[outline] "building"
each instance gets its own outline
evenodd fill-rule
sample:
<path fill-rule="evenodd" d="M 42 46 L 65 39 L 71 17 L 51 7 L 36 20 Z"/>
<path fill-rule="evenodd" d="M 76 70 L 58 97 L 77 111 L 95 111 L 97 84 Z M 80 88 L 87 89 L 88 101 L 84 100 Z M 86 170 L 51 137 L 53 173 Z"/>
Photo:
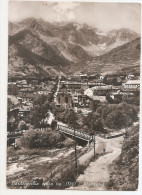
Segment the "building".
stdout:
<path fill-rule="evenodd" d="M 60 88 L 65 88 L 71 90 L 69 91 L 74 91 L 72 90 L 76 91 L 82 89 L 86 89 L 91 88 L 95 86 L 107 86 L 102 82 L 104 81 L 100 80 L 98 82 L 98 80 L 94 82 L 73 82 L 69 81 L 71 82 L 61 81 L 60 84 Z"/>
<path fill-rule="evenodd" d="M 106 96 L 107 93 L 111 91 L 112 87 L 110 84 L 110 86 L 108 85 L 106 86 L 97 86 L 90 88 L 88 88 L 88 89 L 84 91 L 84 94 L 90 97 L 91 96 Z"/>
<path fill-rule="evenodd" d="M 96 100 L 102 102 L 107 102 L 106 97 L 107 96 L 92 96 L 91 99 L 95 101 Z"/>
<path fill-rule="evenodd" d="M 34 90 L 28 89 L 21 89 L 20 91 L 19 89 L 18 97 L 22 98 L 24 102 L 25 101 L 33 101 L 33 99 L 37 97 L 37 95 Z"/>
<path fill-rule="evenodd" d="M 86 95 L 90 97 L 94 96 L 93 95 L 93 88 L 89 88 L 84 91 L 84 95 Z"/>
<path fill-rule="evenodd" d="M 135 97 L 134 96 L 134 94 L 129 92 L 122 92 L 119 90 L 120 91 L 115 92 L 117 93 L 113 92 L 110 94 L 110 98 L 114 99 L 112 100 L 120 101 L 124 99 L 125 98 Z"/>
<path fill-rule="evenodd" d="M 63 88 L 64 87 L 68 89 L 75 89 L 73 90 L 77 89 L 81 89 L 82 83 L 80 82 L 64 82 L 60 84 L 60 86 L 61 84 Z"/>
<path fill-rule="evenodd" d="M 94 95 L 99 96 L 106 96 L 107 93 L 111 91 L 111 86 L 95 86 L 97 87 L 93 87 L 93 95 L 96 96 Z"/>
<path fill-rule="evenodd" d="M 18 107 L 14 105 L 15 106 L 11 106 L 8 110 L 8 120 L 10 120 L 12 118 L 16 119 L 18 117 L 19 109 Z"/>
<path fill-rule="evenodd" d="M 90 82 L 88 83 L 88 87 L 91 88 L 97 86 L 106 86 L 106 84 L 104 84 L 102 80 L 95 80 L 97 81 Z"/>
<path fill-rule="evenodd" d="M 30 112 L 30 107 L 29 106 L 21 105 L 20 104 L 19 109 L 18 117 L 22 119 L 26 119 L 28 116 Z"/>
<path fill-rule="evenodd" d="M 66 108 L 72 108 L 72 97 L 70 93 L 59 92 L 58 94 L 57 92 L 56 101 L 56 105 L 62 106 Z"/>
<path fill-rule="evenodd" d="M 104 83 L 108 85 L 113 85 L 118 86 L 122 85 L 122 80 L 123 80 L 121 76 L 115 75 L 106 75 L 104 79 Z"/>
<path fill-rule="evenodd" d="M 82 79 L 80 80 L 84 79 L 88 79 L 88 75 L 86 74 L 81 74 L 78 76 Z"/>
<path fill-rule="evenodd" d="M 133 75 L 131 74 L 127 76 L 126 79 L 129 80 L 135 80 L 136 77 Z"/>
<path fill-rule="evenodd" d="M 31 89 L 31 84 L 27 84 L 27 81 L 25 80 L 21 80 L 23 81 L 19 81 L 15 84 L 17 85 L 19 89 Z"/>
<path fill-rule="evenodd" d="M 48 95 L 49 93 L 49 91 L 40 90 L 35 93 L 38 95 Z"/>
<path fill-rule="evenodd" d="M 88 107 L 89 106 L 91 101 L 93 101 L 86 95 L 77 93 L 72 95 L 73 107 Z"/>
<path fill-rule="evenodd" d="M 122 84 L 124 85 L 122 85 L 124 89 L 135 89 L 140 90 L 140 80 L 129 80 L 126 82 Z"/>

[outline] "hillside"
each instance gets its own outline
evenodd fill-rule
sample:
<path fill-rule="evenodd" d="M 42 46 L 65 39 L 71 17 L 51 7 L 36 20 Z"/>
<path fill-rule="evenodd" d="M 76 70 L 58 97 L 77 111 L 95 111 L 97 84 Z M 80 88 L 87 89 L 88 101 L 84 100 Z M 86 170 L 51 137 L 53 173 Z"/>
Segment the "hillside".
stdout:
<path fill-rule="evenodd" d="M 133 191 L 138 189 L 138 180 L 139 176 L 138 172 L 139 162 L 139 126 L 132 127 L 134 128 L 129 129 L 127 138 L 124 141 L 121 154 L 117 160 L 110 166 L 111 175 L 110 180 L 108 184 L 108 189 L 110 190 L 129 191 Z"/>
<path fill-rule="evenodd" d="M 109 63 L 114 63 L 118 64 L 119 60 L 119 53 L 125 53 L 121 61 L 123 66 L 125 66 L 125 60 L 131 60 L 131 56 L 129 54 L 129 50 L 125 44 L 139 37 L 139 35 L 134 32 L 127 29 L 121 29 L 115 30 L 105 33 L 94 27 L 89 26 L 86 24 L 80 24 L 72 22 L 68 23 L 52 23 L 52 24 L 41 19 L 29 18 L 17 23 L 9 23 L 9 77 L 22 76 L 26 76 L 30 75 L 34 76 L 43 74 L 45 76 L 50 77 L 58 75 L 60 71 L 67 74 L 75 74 L 82 71 L 94 71 L 99 70 L 103 67 L 102 71 L 108 68 L 109 70 Z M 134 62 L 139 59 L 139 51 L 138 54 L 132 56 Z M 87 64 L 88 68 L 86 70 L 85 68 Z M 124 52 L 120 52 L 121 48 Z M 123 50 L 121 47 L 124 46 Z"/>
<path fill-rule="evenodd" d="M 117 72 L 117 71 L 127 67 L 130 69 L 134 69 L 138 71 L 140 71 L 140 38 L 136 38 L 138 39 L 133 40 L 130 42 L 126 43 L 121 46 L 119 46 L 104 54 L 96 57 L 90 62 L 89 62 L 87 67 L 85 68 L 83 72 L 90 72 L 90 73 L 96 70 L 103 72 L 109 72 L 114 71 L 112 72 Z"/>

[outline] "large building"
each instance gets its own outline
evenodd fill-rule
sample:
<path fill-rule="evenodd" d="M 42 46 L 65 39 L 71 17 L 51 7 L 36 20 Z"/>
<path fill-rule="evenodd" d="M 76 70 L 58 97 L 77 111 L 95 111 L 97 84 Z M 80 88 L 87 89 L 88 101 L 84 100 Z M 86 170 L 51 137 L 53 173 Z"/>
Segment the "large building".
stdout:
<path fill-rule="evenodd" d="M 88 96 L 83 94 L 75 93 L 76 94 L 72 94 L 73 107 L 88 107 L 91 101 L 92 101 Z"/>
<path fill-rule="evenodd" d="M 66 108 L 71 108 L 72 106 L 72 97 L 70 93 L 67 93 L 61 92 L 57 94 L 56 101 L 56 105 L 62 106 Z"/>
<path fill-rule="evenodd" d="M 84 91 L 84 94 L 90 97 L 93 96 L 106 96 L 106 94 L 112 90 L 112 86 L 110 85 L 111 86 L 107 85 L 105 86 L 97 86 L 90 88 L 88 88 L 88 89 Z"/>
<path fill-rule="evenodd" d="M 126 89 L 140 89 L 140 80 L 129 80 L 125 83 L 123 83 L 123 88 Z"/>
<path fill-rule="evenodd" d="M 77 89 L 81 89 L 82 83 L 80 82 L 62 82 L 60 83 L 61 87 L 64 87 L 68 89 L 75 89 L 73 90 Z"/>

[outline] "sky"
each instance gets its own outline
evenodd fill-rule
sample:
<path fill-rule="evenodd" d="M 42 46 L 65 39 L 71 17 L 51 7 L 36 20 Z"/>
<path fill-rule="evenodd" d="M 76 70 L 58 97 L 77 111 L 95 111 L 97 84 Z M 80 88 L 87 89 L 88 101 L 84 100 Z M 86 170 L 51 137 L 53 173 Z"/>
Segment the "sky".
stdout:
<path fill-rule="evenodd" d="M 9 1 L 9 21 L 13 22 L 17 22 L 29 17 L 40 18 L 44 19 L 45 21 L 52 22 L 69 22 L 71 21 L 79 23 L 86 23 L 89 25 L 96 27 L 105 32 L 115 29 L 123 28 L 127 28 L 132 30 L 140 34 L 141 27 L 140 29 L 141 20 L 140 22 L 141 16 L 141 5 L 138 3 L 110 3 L 98 2 L 100 3 L 94 2 L 60 2 L 36 1 Z"/>

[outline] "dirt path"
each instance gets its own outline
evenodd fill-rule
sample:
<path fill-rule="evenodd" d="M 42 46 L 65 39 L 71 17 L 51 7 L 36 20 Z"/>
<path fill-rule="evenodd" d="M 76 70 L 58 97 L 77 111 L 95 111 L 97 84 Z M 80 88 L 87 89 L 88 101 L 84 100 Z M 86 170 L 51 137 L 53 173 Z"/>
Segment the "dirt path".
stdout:
<path fill-rule="evenodd" d="M 121 152 L 121 148 L 123 140 L 123 137 L 120 137 L 111 139 L 105 141 L 104 145 L 106 149 L 106 154 L 100 157 L 95 162 L 91 162 L 90 164 L 84 172 L 84 174 L 82 174 L 78 177 L 77 181 L 79 184 L 78 186 L 69 188 L 69 189 L 82 190 L 106 190 L 106 183 L 108 182 L 109 178 L 109 174 L 108 165 L 110 165 L 113 161 L 115 159 L 119 156 Z M 97 147 L 96 150 L 100 148 L 98 147 Z M 102 139 L 101 140 L 102 142 Z"/>
<path fill-rule="evenodd" d="M 106 140 L 102 138 L 96 136 L 96 146 L 95 146 L 97 154 L 98 153 L 102 153 L 103 152 L 103 148 L 104 148 L 106 144 Z M 86 153 L 79 158 L 78 160 L 79 164 L 85 164 L 86 162 L 87 161 L 92 158 L 93 154 L 94 156 L 93 142 L 91 145 L 92 150 L 87 153 Z"/>

